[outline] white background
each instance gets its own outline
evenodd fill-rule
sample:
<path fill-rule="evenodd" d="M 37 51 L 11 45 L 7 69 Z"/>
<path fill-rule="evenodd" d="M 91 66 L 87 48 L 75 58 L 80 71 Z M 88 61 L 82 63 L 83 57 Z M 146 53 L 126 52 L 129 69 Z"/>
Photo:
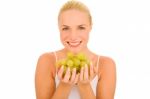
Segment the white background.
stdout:
<path fill-rule="evenodd" d="M 91 32 L 91 37 L 89 43 L 89 48 L 99 54 L 109 56 L 115 60 L 117 69 L 117 86 L 116 90 L 115 99 L 150 99 L 150 58 L 150 35 L 150 6 L 149 0 L 86 0 L 82 0 L 89 8 L 93 17 L 93 29 Z M 22 0 L 1 0 L 0 3 L 0 99 L 35 99 L 34 76 L 36 65 L 37 60 L 40 55 L 45 52 L 57 50 L 62 47 L 59 38 L 59 33 L 57 27 L 57 16 L 59 9 L 63 3 L 68 0 Z"/>

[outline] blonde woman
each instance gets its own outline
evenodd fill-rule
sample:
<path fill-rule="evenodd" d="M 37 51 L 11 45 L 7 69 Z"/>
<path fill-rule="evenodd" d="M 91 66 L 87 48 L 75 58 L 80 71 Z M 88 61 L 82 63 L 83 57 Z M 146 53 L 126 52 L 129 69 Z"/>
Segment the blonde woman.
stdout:
<path fill-rule="evenodd" d="M 87 45 L 89 38 L 89 34 L 92 28 L 92 18 L 89 9 L 82 3 L 78 1 L 73 0 L 65 3 L 60 10 L 58 17 L 58 24 L 60 33 L 60 37 L 61 41 L 64 46 L 64 48 L 54 52 L 46 53 L 42 54 L 39 58 L 37 65 L 35 77 L 35 83 L 36 95 L 37 99 L 114 99 L 116 80 L 116 75 L 115 62 L 110 58 L 105 56 L 101 56 L 96 54 L 90 50 L 88 49 Z M 62 59 L 67 56 L 66 55 L 67 52 L 71 52 L 76 53 L 81 52 L 86 54 L 90 59 L 92 61 L 89 68 L 86 66 L 80 69 L 80 73 L 77 73 L 75 67 L 72 71 L 68 67 L 64 76 L 63 75 L 62 77 L 64 69 L 63 65 L 62 67 L 58 69 L 55 65 L 57 61 Z"/>

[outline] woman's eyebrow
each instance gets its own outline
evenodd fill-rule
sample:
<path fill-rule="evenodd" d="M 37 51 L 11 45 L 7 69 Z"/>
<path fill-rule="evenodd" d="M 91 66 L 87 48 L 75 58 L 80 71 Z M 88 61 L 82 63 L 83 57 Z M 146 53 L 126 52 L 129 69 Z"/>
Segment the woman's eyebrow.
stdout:
<path fill-rule="evenodd" d="M 67 25 L 63 25 L 60 27 L 70 27 Z"/>
<path fill-rule="evenodd" d="M 82 25 L 77 25 L 80 26 L 88 26 L 85 24 L 80 24 Z"/>
<path fill-rule="evenodd" d="M 83 26 L 88 26 L 85 24 L 81 24 L 76 26 L 82 27 Z M 65 25 L 61 25 L 61 27 L 69 27 L 71 26 Z"/>

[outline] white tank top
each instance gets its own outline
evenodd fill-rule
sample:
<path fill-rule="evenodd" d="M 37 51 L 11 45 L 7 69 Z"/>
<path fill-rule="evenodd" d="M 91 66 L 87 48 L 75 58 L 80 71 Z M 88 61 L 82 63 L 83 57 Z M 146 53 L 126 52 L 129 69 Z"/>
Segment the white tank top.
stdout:
<path fill-rule="evenodd" d="M 80 97 L 79 93 L 77 89 L 77 87 L 78 86 L 74 85 L 69 95 L 68 99 L 80 99 Z M 98 80 L 98 76 L 96 75 L 95 77 L 90 83 L 94 93 L 96 96 L 96 88 Z M 56 89 L 58 85 L 59 84 L 59 80 L 57 76 L 57 75 L 56 73 L 55 79 L 56 85 Z M 58 59 L 55 51 L 54 54 L 56 59 L 56 63 Z M 98 55 L 97 65 L 98 67 L 99 61 L 99 57 Z"/>

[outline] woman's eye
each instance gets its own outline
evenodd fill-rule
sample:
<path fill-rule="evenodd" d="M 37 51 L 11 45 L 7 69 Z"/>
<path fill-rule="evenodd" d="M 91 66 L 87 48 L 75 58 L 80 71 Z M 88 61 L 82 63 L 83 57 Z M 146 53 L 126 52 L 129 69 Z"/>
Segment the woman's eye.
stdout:
<path fill-rule="evenodd" d="M 64 27 L 66 28 L 62 28 L 62 30 L 68 30 L 70 28 Z"/>
<path fill-rule="evenodd" d="M 80 30 L 84 30 L 86 28 L 84 27 L 79 27 Z"/>

